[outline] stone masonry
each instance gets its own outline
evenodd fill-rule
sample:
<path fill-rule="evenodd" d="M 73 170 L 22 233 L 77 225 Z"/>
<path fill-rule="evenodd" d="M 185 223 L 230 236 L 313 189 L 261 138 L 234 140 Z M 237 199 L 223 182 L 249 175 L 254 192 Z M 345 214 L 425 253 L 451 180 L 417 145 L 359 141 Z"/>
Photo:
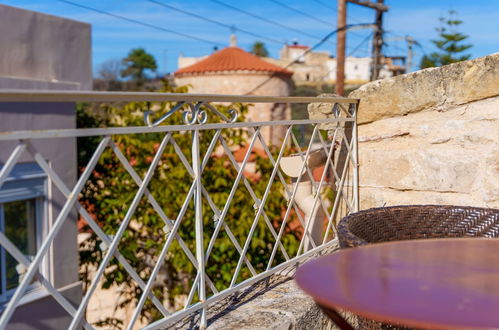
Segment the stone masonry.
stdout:
<path fill-rule="evenodd" d="M 359 130 L 360 193 L 362 209 L 387 205 L 418 204 L 447 204 L 499 208 L 499 52 L 485 57 L 437 68 L 432 68 L 369 83 L 352 92 L 349 96 L 361 99 L 358 118 Z"/>

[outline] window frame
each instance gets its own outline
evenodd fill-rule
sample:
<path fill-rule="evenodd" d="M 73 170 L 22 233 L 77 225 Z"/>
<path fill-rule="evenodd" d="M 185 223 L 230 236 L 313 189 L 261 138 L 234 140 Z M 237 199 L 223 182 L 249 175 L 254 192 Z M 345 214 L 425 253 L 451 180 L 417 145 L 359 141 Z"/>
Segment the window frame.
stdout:
<path fill-rule="evenodd" d="M 15 166 L 1 188 L 0 189 L 0 229 L 3 233 L 5 229 L 5 222 L 4 203 L 34 199 L 35 201 L 35 213 L 36 247 L 38 251 L 42 244 L 47 232 L 49 226 L 48 222 L 48 178 L 44 171 L 35 163 L 22 163 Z M 4 306 L 8 302 L 15 292 L 17 288 L 7 290 L 6 285 L 7 281 L 6 262 L 7 251 L 0 245 L 0 257 L 1 261 L 0 274 L 0 311 Z M 38 281 L 28 285 L 28 288 L 21 301 L 32 301 L 44 291 L 45 291 Z M 49 251 L 46 255 L 40 265 L 40 272 L 46 279 L 50 281 L 50 264 L 49 262 L 51 253 Z"/>

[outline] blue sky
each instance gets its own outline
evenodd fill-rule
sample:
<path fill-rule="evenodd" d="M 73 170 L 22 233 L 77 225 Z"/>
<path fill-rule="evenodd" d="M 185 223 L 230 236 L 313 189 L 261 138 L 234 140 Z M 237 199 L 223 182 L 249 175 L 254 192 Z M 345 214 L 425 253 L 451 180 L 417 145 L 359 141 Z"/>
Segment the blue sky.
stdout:
<path fill-rule="evenodd" d="M 177 58 L 181 53 L 187 56 L 201 56 L 212 52 L 214 44 L 228 45 L 231 29 L 190 17 L 144 0 L 75 0 L 71 1 L 146 23 L 205 39 L 210 42 L 202 42 L 131 23 L 54 0 L 0 0 L 0 3 L 90 23 L 92 27 L 92 49 L 94 71 L 106 60 L 123 58 L 132 47 L 143 47 L 156 57 L 160 72 L 172 72 L 177 68 Z M 312 45 L 335 28 L 336 20 L 336 0 L 279 0 L 287 5 L 316 18 L 312 19 L 280 6 L 271 0 L 218 0 L 303 32 L 308 36 L 263 22 L 220 5 L 210 0 L 157 0 L 166 4 L 200 15 L 236 28 L 238 40 L 238 46 L 246 50 L 258 38 L 237 30 L 239 28 L 264 36 L 275 41 L 264 41 L 272 57 L 278 57 L 279 50 L 285 42 L 297 41 L 301 44 Z M 384 27 L 388 41 L 384 51 L 388 55 L 407 55 L 406 42 L 395 40 L 408 34 L 419 42 L 424 50 L 415 47 L 416 65 L 424 52 L 428 53 L 433 50 L 430 40 L 437 36 L 435 29 L 438 24 L 438 18 L 445 15 L 451 9 L 458 12 L 458 17 L 464 21 L 459 30 L 468 35 L 473 48 L 469 50 L 473 58 L 482 56 L 499 51 L 499 0 L 384 0 L 390 9 L 384 16 Z M 372 31 L 366 29 L 348 32 L 346 51 L 354 56 L 369 56 L 371 46 L 368 38 Z M 374 11 L 354 4 L 348 4 L 348 23 L 372 23 L 374 18 Z M 335 37 L 318 49 L 335 53 Z"/>

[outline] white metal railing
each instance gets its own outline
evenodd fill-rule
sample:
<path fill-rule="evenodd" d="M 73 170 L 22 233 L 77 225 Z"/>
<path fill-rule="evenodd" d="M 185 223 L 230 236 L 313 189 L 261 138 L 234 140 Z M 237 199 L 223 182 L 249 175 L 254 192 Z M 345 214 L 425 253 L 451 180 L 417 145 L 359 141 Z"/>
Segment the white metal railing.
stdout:
<path fill-rule="evenodd" d="M 29 154 L 43 170 L 49 179 L 66 198 L 66 202 L 44 238 L 34 258 L 29 259 L 0 231 L 0 245 L 27 270 L 1 316 L 0 327 L 5 328 L 29 285 L 36 276 L 41 285 L 73 318 L 70 328 L 93 328 L 84 318 L 89 301 L 109 269 L 110 260 L 115 258 L 142 292 L 135 304 L 135 310 L 127 327 L 132 330 L 148 300 L 161 315 L 146 328 L 162 328 L 196 311 L 201 311 L 200 326 L 206 326 L 206 309 L 213 303 L 315 253 L 334 242 L 336 220 L 358 209 L 357 133 L 356 118 L 358 100 L 338 97 L 273 97 L 152 93 L 54 92 L 0 91 L 0 102 L 145 102 L 146 107 L 153 110 L 155 102 L 168 102 L 167 110 L 145 111 L 144 126 L 0 132 L 0 142 L 16 140 L 16 144 L 0 171 L 0 189 L 16 164 L 24 154 Z M 39 266 L 46 257 L 59 231 L 73 209 L 77 211 L 101 242 L 102 258 L 78 306 L 74 307 L 39 271 Z M 103 229 L 79 200 L 79 196 L 106 152 L 112 154 L 131 177 L 137 190 L 124 216 L 111 234 Z M 146 200 L 164 224 L 164 240 L 161 247 L 154 256 L 154 264 L 145 277 L 119 250 L 120 241 L 130 225 L 142 200 Z M 62 138 L 80 138 L 89 136 L 100 137 L 100 141 L 74 187 L 68 187 L 32 142 Z M 214 104 L 221 102 L 258 103 L 313 103 L 330 104 L 332 116 L 328 119 L 312 120 L 288 120 L 264 122 L 239 122 L 236 112 L 221 113 Z M 150 183 L 167 147 L 190 175 L 191 184 L 175 217 L 168 216 L 149 188 Z M 187 278 L 188 289 L 185 294 L 182 308 L 174 311 L 164 306 L 168 297 L 156 295 L 152 289 L 165 261 L 177 257 L 172 252 L 172 244 L 176 244 L 195 269 L 192 276 Z M 159 137 L 157 149 L 145 174 L 141 176 L 131 164 L 117 138 L 128 135 L 146 135 L 155 133 Z M 222 201 L 213 201 L 211 192 L 202 184 L 207 164 L 214 157 L 225 157 L 225 165 L 237 173 L 226 187 L 227 198 Z M 212 276 L 205 267 L 223 234 L 233 245 L 229 248 L 236 252 L 235 268 L 228 270 L 230 278 L 224 286 L 215 285 Z M 236 194 L 242 190 L 256 210 L 247 231 L 242 234 L 233 232 L 241 219 L 230 219 L 231 204 Z M 267 264 L 252 265 L 255 256 L 249 253 L 255 241 L 255 232 L 264 227 L 272 241 L 262 242 L 269 253 Z M 254 161 L 254 152 L 258 149 L 270 166 L 264 182 L 262 178 L 254 180 L 248 179 L 248 165 Z M 245 133 L 246 145 L 243 160 L 238 162 L 234 155 L 234 147 L 230 146 L 223 133 L 229 130 L 239 130 Z M 280 220 L 271 219 L 266 212 L 269 196 L 278 189 L 285 198 Z M 283 127 L 282 143 L 273 149 L 261 132 L 268 127 Z M 191 207 L 194 218 L 194 234 L 191 240 L 178 232 L 186 222 L 186 215 Z M 301 144 L 293 129 L 299 126 L 310 126 L 310 135 Z M 160 125 L 165 119 L 182 113 L 184 124 Z M 179 134 L 191 134 L 187 154 L 181 150 L 186 147 L 179 145 Z M 282 239 L 289 234 L 299 240 L 291 248 Z M 289 227 L 293 220 L 300 229 L 300 234 L 294 233 Z M 207 215 L 214 220 L 213 224 L 207 225 Z M 334 192 L 328 195 L 324 193 L 326 186 Z M 255 182 L 266 188 L 255 189 Z M 327 124 L 327 137 L 323 133 Z M 212 117 L 218 119 L 210 123 Z"/>

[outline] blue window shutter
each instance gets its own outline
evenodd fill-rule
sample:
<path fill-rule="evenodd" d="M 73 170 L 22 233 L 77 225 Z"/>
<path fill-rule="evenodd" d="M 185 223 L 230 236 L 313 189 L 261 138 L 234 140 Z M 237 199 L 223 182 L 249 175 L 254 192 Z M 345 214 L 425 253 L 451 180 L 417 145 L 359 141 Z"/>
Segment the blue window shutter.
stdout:
<path fill-rule="evenodd" d="M 42 197 L 45 195 L 45 184 L 47 176 L 43 170 L 39 167 L 37 163 L 20 163 L 15 165 L 2 187 L 0 187 L 0 203 L 8 202 L 23 199 Z M 4 167 L 0 164 L 0 168 Z"/>

